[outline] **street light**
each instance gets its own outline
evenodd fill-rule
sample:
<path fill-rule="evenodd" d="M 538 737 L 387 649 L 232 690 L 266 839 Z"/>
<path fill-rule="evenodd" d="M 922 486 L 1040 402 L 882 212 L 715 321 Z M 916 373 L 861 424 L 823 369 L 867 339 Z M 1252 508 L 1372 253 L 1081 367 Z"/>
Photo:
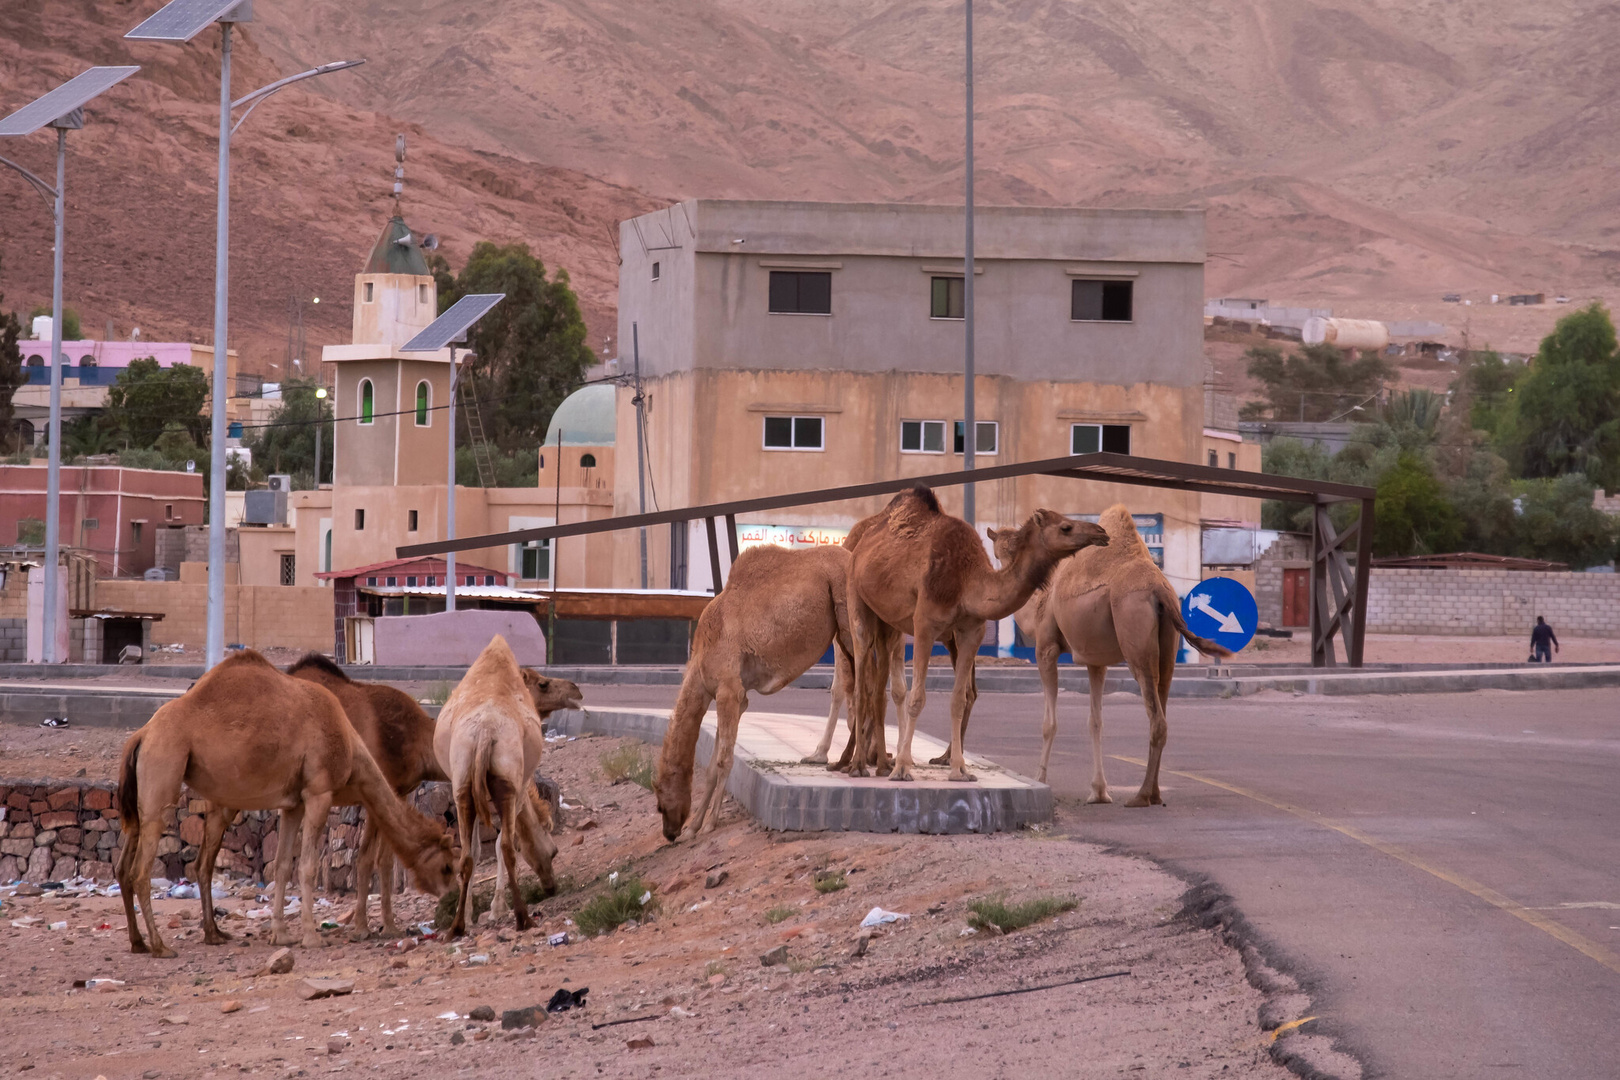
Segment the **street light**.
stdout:
<path fill-rule="evenodd" d="M 328 395 L 326 388 L 318 385 L 314 395 L 317 400 L 315 426 L 315 460 L 314 478 L 315 490 L 319 491 L 320 485 L 321 459 L 324 415 L 324 402 Z"/>
<path fill-rule="evenodd" d="M 228 308 L 229 218 L 229 149 L 232 134 L 260 102 L 294 82 L 365 63 L 363 59 L 330 63 L 268 84 L 233 102 L 230 97 L 231 67 L 231 27 L 236 23 L 252 21 L 252 0 L 173 0 L 124 36 L 129 40 L 186 43 L 217 21 L 222 33 L 220 108 L 216 213 L 216 260 L 209 522 L 209 571 L 205 665 L 211 667 L 224 658 L 224 634 L 226 435 L 226 363 Z M 247 109 L 233 126 L 232 110 L 245 104 Z"/>
<path fill-rule="evenodd" d="M 93 67 L 1 120 L 0 136 L 27 136 L 47 126 L 57 129 L 56 183 L 53 187 L 20 165 L 1 157 L 0 162 L 21 174 L 51 205 L 54 222 L 53 292 L 49 404 L 44 594 L 41 661 L 56 664 L 64 659 L 57 650 L 58 625 L 59 531 L 63 275 L 65 232 L 65 180 L 66 132 L 83 128 L 85 104 L 138 71 L 138 66 Z"/>

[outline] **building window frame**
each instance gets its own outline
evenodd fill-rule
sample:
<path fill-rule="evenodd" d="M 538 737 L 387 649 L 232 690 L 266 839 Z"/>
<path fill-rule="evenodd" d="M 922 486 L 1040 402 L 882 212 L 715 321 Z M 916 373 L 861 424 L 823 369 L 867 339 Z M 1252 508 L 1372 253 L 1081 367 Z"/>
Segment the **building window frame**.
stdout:
<path fill-rule="evenodd" d="M 359 401 L 357 423 L 363 426 L 369 426 L 374 423 L 375 413 L 375 390 L 372 380 L 368 378 L 363 378 L 358 388 L 358 397 Z"/>
<path fill-rule="evenodd" d="M 791 415 L 779 416 L 767 415 L 763 418 L 762 431 L 762 448 L 769 451 L 810 452 L 821 452 L 825 450 L 826 436 L 826 417 L 813 415 Z M 787 423 L 784 443 L 784 431 L 781 425 Z M 814 434 L 814 443 L 810 441 L 812 430 Z"/>
<path fill-rule="evenodd" d="M 419 283 L 417 287 L 417 301 L 419 305 L 428 305 L 432 300 L 429 283 Z"/>
<path fill-rule="evenodd" d="M 946 420 L 901 419 L 900 452 L 908 454 L 922 454 L 943 455 L 945 451 Z"/>
<path fill-rule="evenodd" d="M 930 319 L 942 321 L 965 321 L 965 276 L 935 275 L 931 278 L 930 299 Z"/>
<path fill-rule="evenodd" d="M 1097 277 L 1083 277 L 1071 279 L 1071 304 L 1070 321 L 1075 322 L 1098 323 L 1130 323 L 1134 321 L 1134 280 Z"/>
<path fill-rule="evenodd" d="M 419 514 L 418 510 L 413 509 L 408 511 L 407 532 L 418 532 Z"/>
<path fill-rule="evenodd" d="M 831 272 L 823 270 L 770 270 L 769 275 L 767 313 L 775 315 L 811 315 L 829 317 L 833 314 L 832 307 Z"/>
<path fill-rule="evenodd" d="M 997 456 L 999 452 L 999 421 L 976 421 L 976 441 L 975 456 Z M 953 425 L 953 453 L 960 455 L 964 453 L 965 420 L 956 420 Z M 986 438 L 988 433 L 988 447 Z"/>
<path fill-rule="evenodd" d="M 354 531 L 363 531 L 365 526 L 365 510 L 362 508 L 356 508 L 354 512 Z"/>
<path fill-rule="evenodd" d="M 372 282 L 364 282 L 362 285 L 362 299 L 363 303 L 369 304 L 374 302 L 375 294 L 375 284 Z"/>
<path fill-rule="evenodd" d="M 520 579 L 528 581 L 550 581 L 552 574 L 551 562 L 552 556 L 551 540 L 547 539 L 527 542 L 518 546 L 518 565 Z"/>
<path fill-rule="evenodd" d="M 1132 424 L 1110 424 L 1099 422 L 1078 422 L 1071 425 L 1070 454 L 1075 455 L 1102 452 L 1132 454 Z"/>
<path fill-rule="evenodd" d="M 415 426 L 420 427 L 431 427 L 431 386 L 427 380 L 420 380 L 416 387 L 415 410 Z"/>
<path fill-rule="evenodd" d="M 655 282 L 659 281 L 661 277 L 661 266 L 659 261 L 653 261 L 651 265 L 651 280 Z"/>
<path fill-rule="evenodd" d="M 583 469 L 597 468 L 597 461 L 594 454 L 587 452 L 581 454 L 580 461 L 580 467 Z"/>
<path fill-rule="evenodd" d="M 284 586 L 296 586 L 296 553 L 282 552 L 279 556 L 279 585 Z"/>

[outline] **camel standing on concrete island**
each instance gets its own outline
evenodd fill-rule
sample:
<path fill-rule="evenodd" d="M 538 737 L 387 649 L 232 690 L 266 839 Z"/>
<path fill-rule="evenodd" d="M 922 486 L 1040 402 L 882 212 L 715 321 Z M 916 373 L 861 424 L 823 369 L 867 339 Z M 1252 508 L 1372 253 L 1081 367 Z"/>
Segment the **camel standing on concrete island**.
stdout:
<path fill-rule="evenodd" d="M 1166 708 L 1180 634 L 1203 653 L 1224 657 L 1233 655 L 1224 647 L 1191 634 L 1183 620 L 1176 591 L 1154 563 L 1125 505 L 1115 505 L 1102 514 L 1100 523 L 1108 535 L 1108 546 L 1084 552 L 1060 567 L 1048 588 L 1038 592 L 1017 615 L 1020 626 L 1033 631 L 1045 699 L 1042 755 L 1037 779 L 1044 783 L 1057 726 L 1058 656 L 1065 650 L 1088 669 L 1090 684 L 1090 726 L 1094 771 L 1088 803 L 1112 803 L 1105 780 L 1101 745 L 1103 688 L 1108 666 L 1125 661 L 1139 686 L 1150 724 L 1150 749 L 1147 770 L 1139 793 L 1126 804 L 1132 807 L 1162 804 L 1158 778 L 1161 755 L 1167 738 Z M 1004 538 L 996 538 L 996 553 L 1002 558 Z"/>
<path fill-rule="evenodd" d="M 823 735 L 814 751 L 800 760 L 802 764 L 827 764 L 832 741 L 841 712 L 853 705 L 854 676 L 852 659 L 840 650 L 836 650 L 834 657 L 834 678 L 832 683 L 830 708 Z M 907 691 L 904 672 L 904 642 L 902 636 L 897 636 L 893 643 L 890 658 L 890 694 L 898 710 L 904 701 Z M 852 753 L 853 743 L 851 739 L 839 761 L 828 766 L 831 771 L 847 768 Z M 851 711 L 849 728 L 852 735 L 856 725 Z"/>
<path fill-rule="evenodd" d="M 239 810 L 281 810 L 271 934 L 278 945 L 296 941 L 285 932 L 284 900 L 299 831 L 302 945 L 322 946 L 314 915 L 315 870 L 330 806 L 359 803 L 411 872 L 419 888 L 438 896 L 451 884 L 452 852 L 445 830 L 401 802 L 344 715 L 341 704 L 324 688 L 285 675 L 251 649 L 233 655 L 210 670 L 179 698 L 162 706 L 124 745 L 117 797 L 125 844 L 118 871 L 133 953 L 149 951 L 138 928 L 135 904 L 141 901 L 153 956 L 174 957 L 158 933 L 150 903 L 152 862 L 165 825 L 165 810 L 179 802 L 182 783 L 209 802 L 197 868 L 206 943 L 219 945 L 229 938 L 215 924 L 211 885 L 214 863 L 224 834 Z"/>
<path fill-rule="evenodd" d="M 792 551 L 768 545 L 751 548 L 739 555 L 721 592 L 705 608 L 698 619 L 691 654 L 658 758 L 655 789 L 665 837 L 673 842 L 684 830 L 690 837 L 714 827 L 732 762 L 738 728 L 750 690 L 769 695 L 789 685 L 822 656 L 831 641 L 846 654 L 850 647 L 846 581 L 852 555 L 841 546 Z M 711 701 L 718 707 L 716 745 L 708 767 L 705 793 L 695 810 L 691 809 L 695 752 L 703 720 Z"/>
<path fill-rule="evenodd" d="M 549 832 L 549 807 L 534 794 L 531 778 L 544 748 L 543 728 L 531 687 L 547 688 L 552 680 L 520 668 L 505 638 L 497 634 L 480 654 L 443 706 L 436 723 L 433 751 L 452 782 L 461 847 L 460 896 L 450 936 L 465 934 L 477 848 L 477 825 L 493 826 L 496 814 L 502 823 L 496 840 L 519 931 L 528 929 L 532 923 L 519 889 L 516 858 L 519 845 L 527 862 L 535 869 L 547 896 L 556 891 L 552 862 L 557 850 Z M 578 688 L 567 682 L 572 691 L 567 704 L 579 702 Z"/>
<path fill-rule="evenodd" d="M 1002 619 L 1019 609 L 1061 561 L 1086 547 L 1109 542 L 1102 528 L 1041 508 L 1006 539 L 1009 556 L 1001 570 L 993 569 L 977 532 L 963 520 L 944 513 L 930 488 L 918 487 L 897 495 L 883 511 L 857 525 L 848 604 L 855 650 L 856 715 L 861 726 L 849 771 L 864 776 L 868 758 L 881 765 L 883 690 L 894 638 L 908 628 L 914 639 L 911 686 L 900 719 L 899 739 L 890 780 L 913 780 L 912 738 L 926 695 L 926 675 L 934 642 L 943 640 L 951 654 L 955 673 L 949 779 L 969 782 L 961 744 L 975 697 L 974 662 L 988 621 Z"/>

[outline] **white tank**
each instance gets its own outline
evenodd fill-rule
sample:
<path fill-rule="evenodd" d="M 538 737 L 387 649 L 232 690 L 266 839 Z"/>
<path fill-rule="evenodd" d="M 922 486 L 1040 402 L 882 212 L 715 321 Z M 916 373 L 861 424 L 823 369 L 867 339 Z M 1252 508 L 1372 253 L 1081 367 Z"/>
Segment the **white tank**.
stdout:
<path fill-rule="evenodd" d="M 1308 345 L 1327 343 L 1343 348 L 1381 349 L 1389 343 L 1388 327 L 1381 321 L 1356 319 L 1311 317 L 1305 321 L 1302 331 L 1303 342 Z"/>

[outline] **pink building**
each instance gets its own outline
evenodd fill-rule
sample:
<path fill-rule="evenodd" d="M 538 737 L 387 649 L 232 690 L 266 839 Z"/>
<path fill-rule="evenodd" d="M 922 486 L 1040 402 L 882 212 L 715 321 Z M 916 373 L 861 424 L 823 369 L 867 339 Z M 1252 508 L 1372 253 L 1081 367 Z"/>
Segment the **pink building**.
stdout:
<path fill-rule="evenodd" d="M 62 546 L 83 549 L 96 555 L 99 577 L 140 577 L 155 564 L 158 531 L 203 524 L 205 499 L 202 474 L 108 466 L 62 466 L 59 508 Z M 28 519 L 44 521 L 46 505 L 46 466 L 40 465 L 0 465 L 0 546 L 18 542 L 20 523 Z"/>

